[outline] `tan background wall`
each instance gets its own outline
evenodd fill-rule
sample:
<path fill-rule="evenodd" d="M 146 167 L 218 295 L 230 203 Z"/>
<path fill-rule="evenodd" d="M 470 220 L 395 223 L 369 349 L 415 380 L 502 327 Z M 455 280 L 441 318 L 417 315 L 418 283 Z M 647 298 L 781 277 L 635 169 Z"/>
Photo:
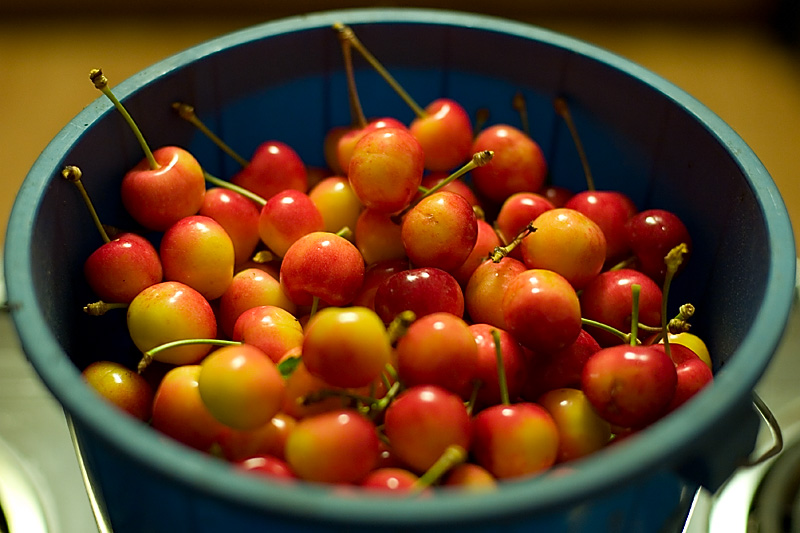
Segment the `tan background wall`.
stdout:
<path fill-rule="evenodd" d="M 511 0 L 416 2 L 376 2 L 360 1 L 341 3 L 306 0 L 279 3 L 253 0 L 130 0 L 113 2 L 96 0 L 4 0 L 0 5 L 0 183 L 4 192 L 0 197 L 0 238 L 4 239 L 6 222 L 17 188 L 41 150 L 65 123 L 99 95 L 85 80 L 87 70 L 99 66 L 120 81 L 160 59 L 222 33 L 281 16 L 340 7 L 385 6 L 427 6 L 485 13 L 524 20 L 581 38 L 632 59 L 688 91 L 727 121 L 760 156 L 787 201 L 795 228 L 800 228 L 800 191 L 797 150 L 800 145 L 800 54 L 780 38 L 775 19 L 794 29 L 798 18 L 786 14 L 796 3 L 783 0 L 677 0 L 667 2 L 576 0 L 515 2 Z"/>

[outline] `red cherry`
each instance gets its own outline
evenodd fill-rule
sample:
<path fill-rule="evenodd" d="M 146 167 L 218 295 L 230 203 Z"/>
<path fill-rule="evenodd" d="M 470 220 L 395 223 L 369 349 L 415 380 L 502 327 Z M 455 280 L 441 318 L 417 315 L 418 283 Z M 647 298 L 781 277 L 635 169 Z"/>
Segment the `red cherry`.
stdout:
<path fill-rule="evenodd" d="M 649 209 L 632 216 L 627 223 L 628 244 L 638 260 L 639 268 L 658 283 L 662 285 L 666 274 L 665 256 L 675 247 L 685 243 L 691 253 L 691 239 L 688 230 L 681 219 L 672 212 L 661 209 Z M 683 257 L 683 261 L 678 271 L 683 270 L 689 255 Z"/>
<path fill-rule="evenodd" d="M 283 190 L 292 189 L 304 192 L 308 191 L 308 178 L 306 166 L 295 150 L 285 143 L 273 140 L 264 142 L 257 147 L 248 165 L 231 178 L 231 182 L 254 193 L 267 201 L 274 195 Z"/>
<path fill-rule="evenodd" d="M 84 275 L 91 289 L 101 300 L 111 303 L 128 303 L 144 289 L 163 280 L 163 268 L 157 251 L 147 239 L 132 233 L 124 233 L 109 242 L 101 246 L 88 257 L 84 265 Z"/>

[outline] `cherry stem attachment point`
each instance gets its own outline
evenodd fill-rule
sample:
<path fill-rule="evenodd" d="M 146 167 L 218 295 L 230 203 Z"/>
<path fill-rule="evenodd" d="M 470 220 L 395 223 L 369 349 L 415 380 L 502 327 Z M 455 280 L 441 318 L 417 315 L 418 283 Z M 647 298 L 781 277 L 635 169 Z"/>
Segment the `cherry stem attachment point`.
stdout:
<path fill-rule="evenodd" d="M 117 98 L 108 86 L 108 81 L 101 69 L 92 69 L 89 76 L 95 87 L 103 93 L 111 102 L 117 110 L 123 117 L 133 132 L 142 149 L 151 169 L 156 170 L 161 167 L 156 160 L 142 133 L 133 119 L 125 107 Z"/>
<path fill-rule="evenodd" d="M 333 29 L 338 32 L 340 40 L 349 42 L 380 75 L 412 110 L 418 118 L 423 118 L 427 116 L 426 111 L 415 102 L 411 97 L 385 68 L 369 51 L 359 40 L 352 29 L 346 25 L 338 22 L 333 24 Z"/>
<path fill-rule="evenodd" d="M 82 173 L 79 167 L 70 165 L 62 169 L 62 177 L 74 184 L 80 193 L 85 204 L 89 211 L 93 221 L 105 243 L 111 242 L 111 240 L 105 228 L 101 222 L 92 202 L 82 182 Z"/>
<path fill-rule="evenodd" d="M 562 118 L 565 122 L 569 130 L 579 156 L 584 171 L 588 191 L 594 191 L 595 187 L 593 178 L 586 154 L 581 140 L 565 98 L 561 97 L 557 97 L 554 101 L 554 107 L 556 111 Z"/>
<path fill-rule="evenodd" d="M 388 334 L 391 345 L 393 346 L 398 342 L 401 337 L 405 335 L 409 327 L 416 319 L 416 314 L 410 310 L 406 310 L 397 314 L 387 327 Z"/>
<path fill-rule="evenodd" d="M 196 114 L 194 107 L 186 103 L 180 102 L 173 102 L 172 107 L 180 117 L 193 125 L 214 143 L 218 147 L 232 158 L 244 168 L 248 166 L 249 162 L 232 149 L 230 146 L 208 128 L 199 118 Z"/>
<path fill-rule="evenodd" d="M 507 256 L 529 235 L 537 231 L 537 229 L 533 224 L 532 220 L 511 242 L 504 246 L 497 246 L 490 255 L 489 258 L 495 263 L 500 262 L 503 258 Z"/>
<path fill-rule="evenodd" d="M 590 319 L 585 318 L 581 318 L 582 325 L 595 327 L 602 330 L 614 335 L 619 338 L 625 342 L 631 342 L 633 337 L 612 326 Z"/>

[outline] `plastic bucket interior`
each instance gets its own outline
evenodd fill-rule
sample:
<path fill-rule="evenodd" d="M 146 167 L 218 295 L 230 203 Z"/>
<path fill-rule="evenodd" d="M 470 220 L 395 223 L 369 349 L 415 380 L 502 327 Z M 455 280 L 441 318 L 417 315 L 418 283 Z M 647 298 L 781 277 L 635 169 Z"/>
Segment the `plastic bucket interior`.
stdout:
<path fill-rule="evenodd" d="M 155 64 L 114 87 L 153 147 L 171 143 L 189 148 L 212 174 L 229 178 L 237 165 L 171 110 L 172 101 L 190 102 L 210 128 L 243 155 L 268 138 L 293 146 L 309 166 L 323 166 L 323 138 L 331 127 L 350 123 L 340 47 L 331 24 L 346 22 L 422 106 L 443 95 L 456 99 L 473 115 L 480 108 L 490 109 L 490 123 L 520 124 L 510 101 L 517 91 L 526 95 L 533 138 L 543 147 L 554 183 L 578 190 L 585 188 L 583 172 L 567 128 L 553 111 L 553 98 L 565 96 L 580 130 L 598 189 L 622 189 L 638 206 L 670 209 L 686 220 L 695 248 L 686 269 L 673 283 L 670 306 L 690 302 L 698 307 L 692 329 L 706 340 L 714 357 L 715 383 L 684 407 L 635 436 L 584 459 L 560 465 L 536 477 L 502 484 L 501 490 L 477 495 L 443 491 L 430 498 L 404 499 L 369 496 L 350 490 L 304 484 L 275 484 L 234 473 L 226 463 L 187 448 L 114 411 L 83 384 L 79 371 L 94 358 L 115 358 L 131 365 L 135 358 L 121 316 L 87 317 L 80 308 L 93 298 L 82 276 L 82 262 L 100 242 L 76 191 L 58 175 L 65 164 L 77 165 L 105 224 L 130 226 L 119 199 L 119 179 L 143 156 L 133 136 L 107 100 L 100 96 L 63 128 L 37 159 L 20 189 L 9 222 L 5 251 L 5 271 L 13 319 L 27 357 L 73 421 L 94 488 L 104 503 L 114 531 L 214 531 L 260 527 L 272 530 L 439 530 L 446 525 L 469 531 L 495 530 L 593 531 L 602 530 L 654 531 L 681 523 L 694 490 L 701 484 L 714 491 L 752 450 L 760 421 L 751 404 L 751 393 L 780 341 L 789 314 L 795 277 L 795 252 L 791 224 L 778 190 L 756 155 L 730 127 L 684 91 L 635 64 L 589 44 L 530 25 L 473 14 L 414 9 L 367 9 L 319 13 L 266 23 L 211 40 Z M 411 120 L 413 114 L 370 67 L 356 59 L 359 94 L 366 114 Z"/>

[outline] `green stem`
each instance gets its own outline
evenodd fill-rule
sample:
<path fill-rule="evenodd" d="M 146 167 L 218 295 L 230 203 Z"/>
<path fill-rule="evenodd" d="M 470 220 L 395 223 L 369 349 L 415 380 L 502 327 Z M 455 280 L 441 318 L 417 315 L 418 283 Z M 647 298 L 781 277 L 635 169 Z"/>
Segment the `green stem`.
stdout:
<path fill-rule="evenodd" d="M 581 320 L 583 326 L 591 326 L 605 331 L 616 336 L 625 342 L 629 342 L 631 339 L 629 335 L 613 327 L 603 323 L 591 319 L 583 318 Z"/>
<path fill-rule="evenodd" d="M 172 107 L 178 114 L 182 118 L 193 125 L 207 137 L 224 152 L 232 158 L 244 168 L 248 166 L 249 162 L 232 149 L 230 146 L 208 128 L 197 116 L 195 112 L 194 107 L 188 104 L 180 102 L 173 102 Z"/>
<path fill-rule="evenodd" d="M 517 92 L 512 99 L 512 107 L 520 114 L 521 127 L 526 136 L 530 137 L 530 130 L 527 109 L 526 101 L 524 96 L 521 92 Z"/>
<path fill-rule="evenodd" d="M 684 254 L 688 253 L 688 247 L 684 242 L 675 247 L 665 256 L 666 272 L 662 290 L 662 327 L 665 332 L 667 331 L 667 322 L 666 318 L 668 297 L 672 280 L 683 261 Z M 671 358 L 671 350 L 669 342 L 669 335 L 665 333 L 663 336 L 665 351 Z"/>
<path fill-rule="evenodd" d="M 477 396 L 480 389 L 483 384 L 480 379 L 473 380 L 473 385 L 469 400 L 466 405 L 466 409 L 469 416 L 472 416 L 477 400 Z"/>
<path fill-rule="evenodd" d="M 143 356 L 138 365 L 138 372 L 142 373 L 146 368 L 153 361 L 155 356 L 162 351 L 173 348 L 182 346 L 204 344 L 219 346 L 232 346 L 241 345 L 243 342 L 220 339 L 195 338 L 193 339 L 185 339 L 173 341 L 162 344 L 144 352 Z"/>
<path fill-rule="evenodd" d="M 343 41 L 349 42 L 370 64 L 412 110 L 418 118 L 423 118 L 427 116 L 426 111 L 420 107 L 392 76 L 366 48 L 358 39 L 351 28 L 341 23 L 336 23 L 332 26 L 339 34 L 339 38 Z"/>
<path fill-rule="evenodd" d="M 313 296 L 312 301 L 311 308 L 309 314 L 309 319 L 313 317 L 317 312 L 319 307 L 320 300 L 318 296 Z"/>
<path fill-rule="evenodd" d="M 110 242 L 111 240 L 97 213 L 89 196 L 82 182 L 82 171 L 76 166 L 70 166 L 65 167 L 62 171 L 62 176 L 68 181 L 72 182 L 78 189 L 95 225 L 100 233 L 103 240 L 106 243 Z"/>
<path fill-rule="evenodd" d="M 500 262 L 503 258 L 507 256 L 521 243 L 523 239 L 538 230 L 533 224 L 532 220 L 511 242 L 504 246 L 497 246 L 490 255 L 490 259 L 495 263 Z"/>
<path fill-rule="evenodd" d="M 482 166 L 490 162 L 493 157 L 494 152 L 490 150 L 484 150 L 473 155 L 470 161 L 444 179 L 439 182 L 429 189 L 426 189 L 424 193 L 418 197 L 411 203 L 398 213 L 394 214 L 391 218 L 395 223 L 400 224 L 404 215 L 416 206 L 419 202 L 437 192 L 450 183 L 477 167 Z"/>
<path fill-rule="evenodd" d="M 632 319 L 631 326 L 630 345 L 635 346 L 638 342 L 638 326 L 639 304 L 641 288 L 640 284 L 633 284 L 631 288 L 632 290 Z"/>
<path fill-rule="evenodd" d="M 125 309 L 130 305 L 126 303 L 109 303 L 99 300 L 85 305 L 83 309 L 85 313 L 91 316 L 99 316 L 103 315 L 111 310 L 118 309 Z"/>
<path fill-rule="evenodd" d="M 227 181 L 221 179 L 211 174 L 204 170 L 203 173 L 206 181 L 216 186 L 236 192 L 258 204 L 262 207 L 266 204 L 266 200 L 260 196 L 244 188 Z"/>
<path fill-rule="evenodd" d="M 362 108 L 358 94 L 355 79 L 352 61 L 352 43 L 344 37 L 344 33 L 338 32 L 340 40 L 348 86 L 348 96 L 352 122 L 355 127 L 359 128 L 363 128 L 367 126 L 367 121 Z"/>
<path fill-rule="evenodd" d="M 566 101 L 563 97 L 557 97 L 554 102 L 554 106 L 556 111 L 564 120 L 569 130 L 578 153 L 584 171 L 588 191 L 594 191 L 595 189 L 593 178 L 586 154 L 572 116 Z"/>
<path fill-rule="evenodd" d="M 136 137 L 143 151 L 151 169 L 157 171 L 160 167 L 137 125 L 126 109 L 114 94 L 108 86 L 108 80 L 103 74 L 101 69 L 93 69 L 90 73 L 90 78 L 94 85 L 98 89 L 111 101 L 114 106 L 120 113 L 128 124 Z"/>
<path fill-rule="evenodd" d="M 441 477 L 455 466 L 464 462 L 467 458 L 467 453 L 465 449 L 458 445 L 455 444 L 448 446 L 436 462 L 411 486 L 410 491 L 415 494 L 420 492 L 437 482 Z"/>
<path fill-rule="evenodd" d="M 511 405 L 508 389 L 506 376 L 502 354 L 501 340 L 499 331 L 493 328 L 491 331 L 495 347 L 498 381 L 501 398 L 501 403 L 504 405 Z"/>

